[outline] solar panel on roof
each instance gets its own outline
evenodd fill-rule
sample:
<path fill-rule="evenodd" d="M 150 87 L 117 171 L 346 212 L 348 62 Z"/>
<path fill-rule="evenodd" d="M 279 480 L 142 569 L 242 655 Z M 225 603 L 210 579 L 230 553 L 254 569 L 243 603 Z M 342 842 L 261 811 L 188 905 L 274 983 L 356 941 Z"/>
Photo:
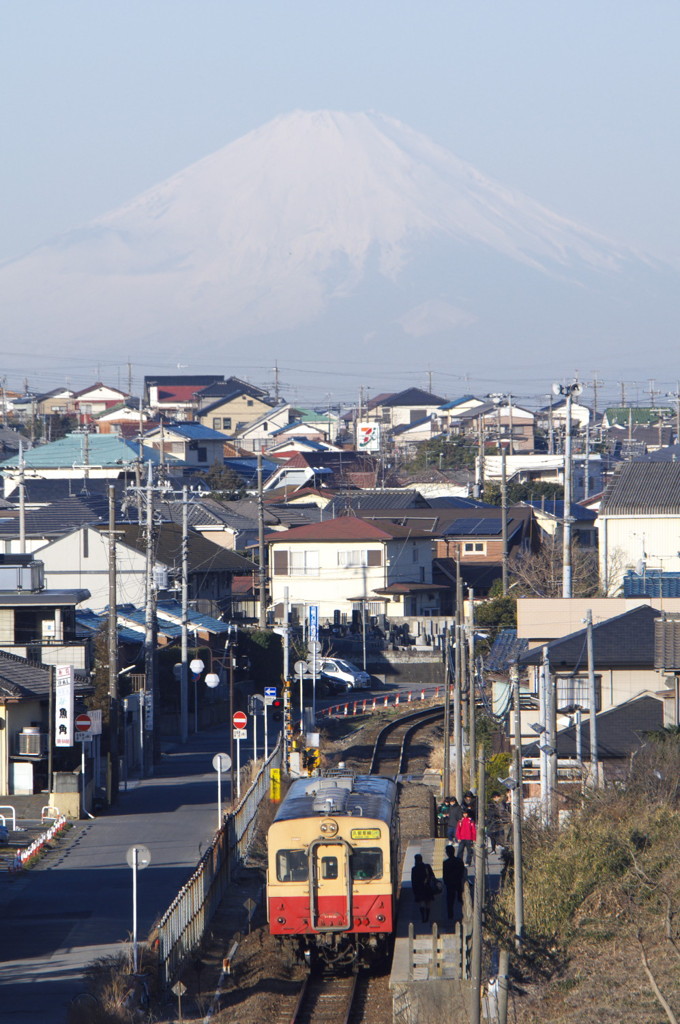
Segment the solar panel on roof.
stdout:
<path fill-rule="evenodd" d="M 501 533 L 502 529 L 502 522 L 501 518 L 488 518 L 482 519 L 467 518 L 454 520 L 451 524 L 445 531 L 445 535 L 451 534 L 472 536 L 489 535 L 496 535 Z"/>

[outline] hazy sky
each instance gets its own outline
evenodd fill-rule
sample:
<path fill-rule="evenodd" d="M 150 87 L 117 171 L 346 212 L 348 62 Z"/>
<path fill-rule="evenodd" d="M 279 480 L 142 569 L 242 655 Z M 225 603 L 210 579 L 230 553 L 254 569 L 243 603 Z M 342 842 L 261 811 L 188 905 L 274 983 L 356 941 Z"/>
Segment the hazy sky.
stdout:
<path fill-rule="evenodd" d="M 678 126 L 680 6 L 676 0 L 462 0 L 407 2 L 400 0 L 239 0 L 0 0 L 2 147 L 0 186 L 3 202 L 0 260 L 15 258 L 41 242 L 106 211 L 280 113 L 296 109 L 376 110 L 397 117 L 503 182 L 608 235 L 680 263 Z"/>

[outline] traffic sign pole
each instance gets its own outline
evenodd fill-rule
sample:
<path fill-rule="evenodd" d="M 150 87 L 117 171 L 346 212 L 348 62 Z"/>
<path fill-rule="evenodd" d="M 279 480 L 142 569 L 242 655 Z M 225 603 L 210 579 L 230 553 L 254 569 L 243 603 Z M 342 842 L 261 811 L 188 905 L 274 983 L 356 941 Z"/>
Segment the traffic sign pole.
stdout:
<path fill-rule="evenodd" d="M 257 714 L 254 713 L 252 716 L 253 724 L 253 761 L 257 761 Z"/>
<path fill-rule="evenodd" d="M 264 759 L 266 763 L 268 756 L 268 705 L 265 700 L 264 710 L 263 708 L 264 720 L 263 724 L 264 726 Z"/>
<path fill-rule="evenodd" d="M 236 740 L 237 756 L 236 788 L 237 786 L 237 801 L 240 801 L 240 741 L 240 730 Z"/>
<path fill-rule="evenodd" d="M 133 863 L 132 867 L 133 875 L 133 968 L 133 973 L 137 974 L 138 968 L 138 954 L 137 931 L 137 879 L 138 857 L 138 848 L 134 846 L 132 855 Z"/>

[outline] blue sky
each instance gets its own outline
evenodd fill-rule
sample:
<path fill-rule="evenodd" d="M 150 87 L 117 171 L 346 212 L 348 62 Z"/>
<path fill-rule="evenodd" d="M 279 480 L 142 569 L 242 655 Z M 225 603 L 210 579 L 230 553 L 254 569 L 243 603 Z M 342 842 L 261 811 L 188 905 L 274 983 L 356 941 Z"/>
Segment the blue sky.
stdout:
<path fill-rule="evenodd" d="M 376 110 L 395 116 L 439 141 L 486 172 L 594 228 L 665 256 L 678 257 L 678 123 L 680 6 L 673 0 L 578 0 L 567 5 L 541 0 L 406 3 L 399 0 L 325 2 L 301 0 L 115 0 L 4 0 L 0 5 L 3 150 L 0 185 L 5 199 L 0 259 L 14 258 L 49 237 L 104 212 L 278 114 L 294 109 Z"/>

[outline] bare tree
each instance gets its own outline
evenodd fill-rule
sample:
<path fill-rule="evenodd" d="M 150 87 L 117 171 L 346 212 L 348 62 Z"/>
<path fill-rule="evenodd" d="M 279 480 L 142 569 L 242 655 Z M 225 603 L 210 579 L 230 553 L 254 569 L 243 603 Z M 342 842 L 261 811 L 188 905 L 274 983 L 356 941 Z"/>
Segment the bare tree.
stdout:
<path fill-rule="evenodd" d="M 516 596 L 528 596 L 553 598 L 562 596 L 562 582 L 563 570 L 561 537 L 553 535 L 546 538 L 537 552 L 519 552 L 512 556 L 509 563 L 511 582 Z M 574 597 L 585 597 L 594 596 L 599 593 L 599 584 L 597 555 L 594 549 L 584 547 L 573 541 L 571 550 L 572 570 L 572 591 Z"/>

